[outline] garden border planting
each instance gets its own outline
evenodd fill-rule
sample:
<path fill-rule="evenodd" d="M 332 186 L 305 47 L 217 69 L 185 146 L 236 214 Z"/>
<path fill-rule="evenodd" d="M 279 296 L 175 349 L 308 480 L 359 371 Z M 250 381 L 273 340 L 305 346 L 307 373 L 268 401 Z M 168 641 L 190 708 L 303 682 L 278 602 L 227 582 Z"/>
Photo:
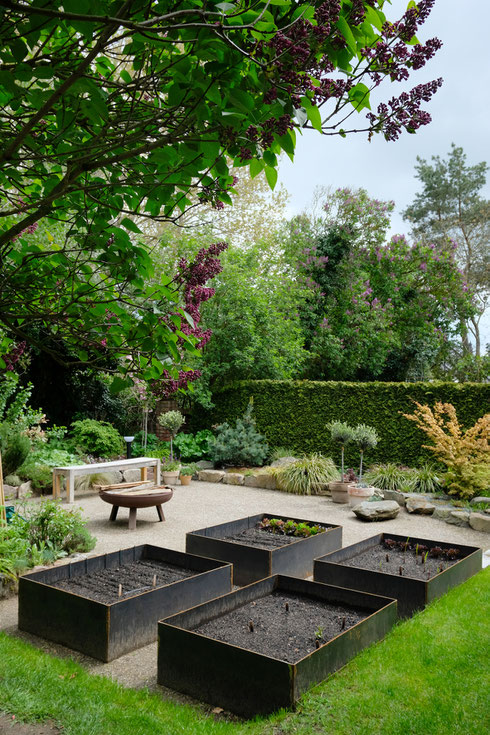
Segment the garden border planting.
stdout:
<path fill-rule="evenodd" d="M 106 662 L 156 640 L 158 620 L 231 591 L 232 579 L 232 568 L 230 564 L 151 545 L 141 545 L 22 576 L 19 580 L 19 629 L 66 646 Z M 197 571 L 196 575 L 107 604 L 51 586 L 58 582 L 143 559 L 150 559 Z"/>
<path fill-rule="evenodd" d="M 340 668 L 362 649 L 385 636 L 396 620 L 396 601 L 373 595 L 280 575 L 275 575 L 159 622 L 158 683 L 229 710 L 244 717 L 269 714 L 283 707 L 291 707 L 306 690 Z M 366 618 L 300 659 L 293 664 L 208 637 L 192 630 L 200 625 L 278 590 L 332 603 L 350 606 L 369 611 Z"/>
<path fill-rule="evenodd" d="M 446 593 L 449 589 L 463 582 L 481 569 L 482 563 L 482 552 L 481 548 L 462 545 L 456 542 L 452 543 L 410 537 L 410 543 L 422 544 L 431 549 L 438 546 L 444 549 L 457 548 L 465 555 L 451 566 L 427 580 L 356 567 L 343 565 L 342 561 L 351 559 L 361 552 L 369 549 L 389 539 L 405 542 L 408 537 L 390 533 L 381 533 L 316 559 L 314 563 L 314 581 L 365 591 L 369 593 L 388 596 L 397 599 L 399 617 L 409 617 L 429 603 Z"/>
<path fill-rule="evenodd" d="M 327 530 L 316 535 L 304 538 L 275 549 L 261 549 L 249 544 L 226 540 L 222 537 L 233 535 L 254 527 L 265 518 L 277 518 L 281 520 L 292 520 L 302 523 L 318 524 L 314 521 L 294 518 L 273 514 L 261 513 L 186 533 L 186 552 L 233 563 L 233 582 L 238 585 L 245 585 L 276 574 L 304 577 L 312 575 L 314 558 L 342 547 L 342 526 L 322 523 Z"/>

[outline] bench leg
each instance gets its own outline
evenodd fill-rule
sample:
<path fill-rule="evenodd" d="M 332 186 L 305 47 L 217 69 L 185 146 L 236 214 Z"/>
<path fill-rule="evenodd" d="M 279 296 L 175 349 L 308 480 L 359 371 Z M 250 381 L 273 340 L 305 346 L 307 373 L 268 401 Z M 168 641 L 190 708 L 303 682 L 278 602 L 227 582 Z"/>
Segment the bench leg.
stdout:
<path fill-rule="evenodd" d="M 142 481 L 147 481 L 148 470 L 147 467 L 142 467 L 144 468 L 140 468 L 140 477 Z"/>
<path fill-rule="evenodd" d="M 115 505 L 113 505 L 110 515 L 110 521 L 114 521 L 116 520 L 119 508 L 119 506 Z"/>
<path fill-rule="evenodd" d="M 163 512 L 162 505 L 156 505 L 156 509 L 158 514 L 159 520 L 160 521 L 162 522 L 165 521 L 165 517 Z"/>
<path fill-rule="evenodd" d="M 129 509 L 129 522 L 128 526 L 129 530 L 135 530 L 136 528 L 136 517 L 137 509 L 133 507 Z"/>

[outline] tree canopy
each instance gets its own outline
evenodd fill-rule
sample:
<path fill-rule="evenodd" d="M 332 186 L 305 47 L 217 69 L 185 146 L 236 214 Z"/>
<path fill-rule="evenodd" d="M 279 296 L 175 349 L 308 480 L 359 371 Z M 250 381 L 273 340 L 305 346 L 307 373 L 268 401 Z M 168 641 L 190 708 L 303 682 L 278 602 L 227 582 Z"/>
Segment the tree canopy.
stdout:
<path fill-rule="evenodd" d="M 0 7 L 0 319 L 3 330 L 0 353 L 12 355 L 15 341 L 34 341 L 43 349 L 45 333 L 69 343 L 75 362 L 122 369 L 148 377 L 181 380 L 185 347 L 191 354 L 200 340 L 188 310 L 191 297 L 182 272 L 148 288 L 152 272 L 151 252 L 141 239 L 135 217 L 164 221 L 175 220 L 190 207 L 206 201 L 218 207 L 231 201 L 234 181 L 229 166 L 248 166 L 252 176 L 264 171 L 271 188 L 276 184 L 278 153 L 294 155 L 296 131 L 309 126 L 328 136 L 362 131 L 396 140 L 403 130 L 412 133 L 431 119 L 420 107 L 440 87 L 441 80 L 417 86 L 370 109 L 369 92 L 383 81 L 404 81 L 431 58 L 441 43 L 435 38 L 420 45 L 415 34 L 429 14 L 434 0 L 412 3 L 399 22 L 389 22 L 384 14 L 385 0 L 309 0 L 238 0 L 229 3 L 206 0 L 64 0 L 63 4 L 42 0 L 5 0 Z"/>

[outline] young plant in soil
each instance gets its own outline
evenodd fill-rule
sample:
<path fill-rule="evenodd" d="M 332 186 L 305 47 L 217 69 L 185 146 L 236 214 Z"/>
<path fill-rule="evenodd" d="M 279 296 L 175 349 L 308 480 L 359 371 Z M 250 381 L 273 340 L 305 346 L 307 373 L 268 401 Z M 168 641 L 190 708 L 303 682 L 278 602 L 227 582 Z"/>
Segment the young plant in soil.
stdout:
<path fill-rule="evenodd" d="M 290 519 L 284 521 L 280 519 L 272 518 L 263 518 L 263 520 L 257 524 L 257 528 L 266 532 L 281 535 L 304 538 L 315 535 L 319 533 L 325 532 L 326 528 L 322 526 L 312 524 L 305 522 L 296 522 Z"/>

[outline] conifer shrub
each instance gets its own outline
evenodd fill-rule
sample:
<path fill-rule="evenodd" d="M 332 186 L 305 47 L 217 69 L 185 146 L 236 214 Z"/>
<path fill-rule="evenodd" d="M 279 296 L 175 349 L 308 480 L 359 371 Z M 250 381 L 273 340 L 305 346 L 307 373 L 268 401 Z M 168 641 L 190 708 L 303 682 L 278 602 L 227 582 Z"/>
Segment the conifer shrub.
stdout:
<path fill-rule="evenodd" d="M 216 436 L 210 442 L 210 454 L 213 461 L 219 464 L 248 465 L 262 466 L 269 454 L 269 448 L 264 436 L 257 431 L 255 421 L 252 415 L 254 404 L 250 401 L 243 417 L 236 419 L 234 426 L 226 422 L 216 427 Z"/>

